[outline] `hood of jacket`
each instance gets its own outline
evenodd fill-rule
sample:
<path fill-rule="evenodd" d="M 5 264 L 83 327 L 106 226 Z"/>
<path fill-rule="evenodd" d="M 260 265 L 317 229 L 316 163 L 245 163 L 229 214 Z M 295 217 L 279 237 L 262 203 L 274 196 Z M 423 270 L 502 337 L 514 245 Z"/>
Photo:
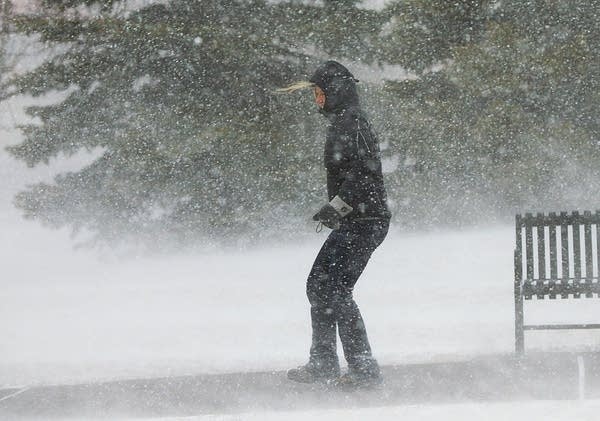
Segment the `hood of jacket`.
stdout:
<path fill-rule="evenodd" d="M 341 64 L 335 61 L 327 61 L 318 67 L 309 80 L 324 91 L 326 99 L 322 112 L 325 114 L 338 114 L 353 105 L 358 105 L 358 96 L 356 86 L 357 80 L 348 69 Z"/>

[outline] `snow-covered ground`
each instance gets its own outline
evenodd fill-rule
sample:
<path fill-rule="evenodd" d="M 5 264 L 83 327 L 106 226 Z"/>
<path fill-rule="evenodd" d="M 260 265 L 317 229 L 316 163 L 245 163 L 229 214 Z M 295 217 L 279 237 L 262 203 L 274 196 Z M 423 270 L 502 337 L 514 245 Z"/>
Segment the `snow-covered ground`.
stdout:
<path fill-rule="evenodd" d="M 600 408 L 600 401 L 587 401 L 583 402 L 571 401 L 537 401 L 539 402 L 507 403 L 473 403 L 445 405 L 414 405 L 393 407 L 328 410 L 288 412 L 249 413 L 230 415 L 211 415 L 196 417 L 172 418 L 164 418 L 159 421 L 273 421 L 277 420 L 294 421 L 330 421 L 334 420 L 355 421 L 373 420 L 386 421 L 408 420 L 413 421 L 469 420 L 486 421 L 597 421 Z"/>

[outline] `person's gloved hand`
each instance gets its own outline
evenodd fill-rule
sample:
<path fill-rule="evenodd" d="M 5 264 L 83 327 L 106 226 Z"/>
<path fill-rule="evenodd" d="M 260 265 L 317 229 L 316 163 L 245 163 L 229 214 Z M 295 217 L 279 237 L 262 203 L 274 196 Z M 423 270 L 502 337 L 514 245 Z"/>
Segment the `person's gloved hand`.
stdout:
<path fill-rule="evenodd" d="M 329 203 L 325 205 L 314 215 L 312 219 L 321 223 L 331 229 L 339 229 L 342 218 L 352 212 L 353 208 L 342 200 L 339 196 L 335 196 Z"/>
<path fill-rule="evenodd" d="M 321 208 L 312 218 L 315 221 L 321 222 L 322 224 L 331 229 L 338 229 L 340 225 L 341 215 L 328 203 Z"/>

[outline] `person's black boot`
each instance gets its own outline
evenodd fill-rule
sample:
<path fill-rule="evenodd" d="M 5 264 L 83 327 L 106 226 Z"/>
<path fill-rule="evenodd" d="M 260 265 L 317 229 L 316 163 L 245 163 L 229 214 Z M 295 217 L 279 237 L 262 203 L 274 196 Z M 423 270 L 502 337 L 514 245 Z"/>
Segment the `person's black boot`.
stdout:
<path fill-rule="evenodd" d="M 376 360 L 371 357 L 363 358 L 352 362 L 359 365 L 349 367 L 348 372 L 331 382 L 335 386 L 344 389 L 350 390 L 355 389 L 364 389 L 377 388 L 383 384 L 383 378 L 379 366 L 376 361 Z"/>
<path fill-rule="evenodd" d="M 341 389 L 347 390 L 366 389 L 370 389 L 379 388 L 383 383 L 383 377 L 378 373 L 367 373 L 355 371 L 349 371 L 349 372 L 339 377 L 331 382 L 332 385 Z"/>
<path fill-rule="evenodd" d="M 287 376 L 290 380 L 303 383 L 328 382 L 340 377 L 340 369 L 338 364 L 316 363 L 311 361 L 311 362 L 299 367 L 288 370 Z"/>

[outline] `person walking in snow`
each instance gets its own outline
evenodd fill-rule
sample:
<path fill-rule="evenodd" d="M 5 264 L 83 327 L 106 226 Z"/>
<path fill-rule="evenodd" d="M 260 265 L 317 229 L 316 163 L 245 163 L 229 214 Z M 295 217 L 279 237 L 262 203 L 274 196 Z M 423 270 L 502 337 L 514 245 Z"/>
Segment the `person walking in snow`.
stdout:
<path fill-rule="evenodd" d="M 381 384 L 382 378 L 378 364 L 372 353 L 363 319 L 353 296 L 354 287 L 374 251 L 383 241 L 387 235 L 391 214 L 388 208 L 386 192 L 384 186 L 378 139 L 360 106 L 356 86 L 357 80 L 347 68 L 335 61 L 327 61 L 318 67 L 308 82 L 299 82 L 281 90 L 291 92 L 304 87 L 310 87 L 314 90 L 315 100 L 320 112 L 329 120 L 325 144 L 324 161 L 327 172 L 327 184 L 328 202 L 312 218 L 332 230 L 318 254 L 308 277 L 306 289 L 311 308 L 312 342 L 308 364 L 287 371 L 289 380 L 308 383 L 319 382 L 331 382 L 340 386 L 359 387 Z M 341 377 L 336 344 L 337 327 L 349 371 Z"/>

